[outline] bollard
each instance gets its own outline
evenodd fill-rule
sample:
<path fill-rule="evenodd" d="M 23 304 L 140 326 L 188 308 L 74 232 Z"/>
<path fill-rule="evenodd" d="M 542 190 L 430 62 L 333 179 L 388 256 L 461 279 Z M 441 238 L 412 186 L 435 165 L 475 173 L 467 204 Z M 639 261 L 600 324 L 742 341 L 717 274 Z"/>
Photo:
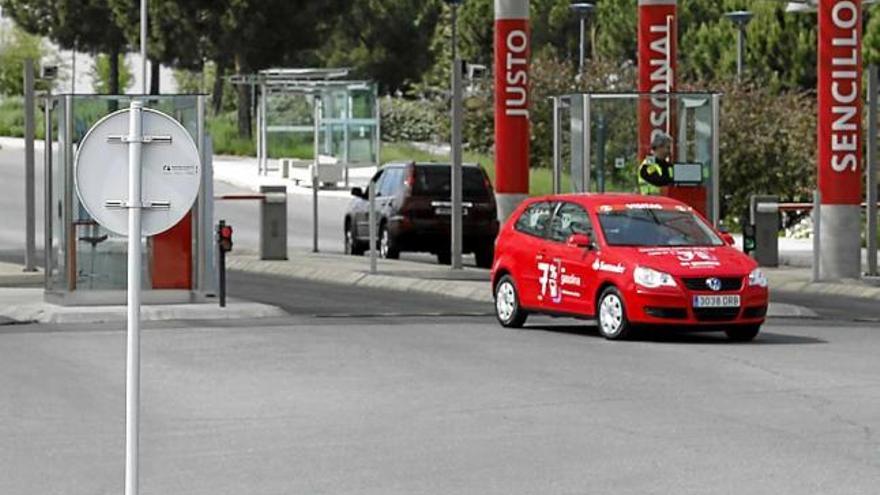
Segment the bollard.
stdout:
<path fill-rule="evenodd" d="M 260 206 L 260 260 L 287 260 L 287 199 L 286 186 L 260 186 L 260 191 L 264 196 Z"/>

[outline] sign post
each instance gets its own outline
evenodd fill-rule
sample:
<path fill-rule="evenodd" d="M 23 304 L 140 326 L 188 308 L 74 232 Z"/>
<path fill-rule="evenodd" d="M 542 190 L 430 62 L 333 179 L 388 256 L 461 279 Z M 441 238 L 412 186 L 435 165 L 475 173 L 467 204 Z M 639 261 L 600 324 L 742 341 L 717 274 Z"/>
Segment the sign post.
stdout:
<path fill-rule="evenodd" d="M 84 208 L 103 228 L 128 237 L 126 389 L 125 495 L 137 495 L 138 491 L 140 331 L 141 282 L 142 264 L 142 237 L 158 234 L 176 225 L 191 208 L 198 194 L 201 180 L 200 154 L 187 130 L 170 116 L 144 107 L 142 101 L 132 101 L 130 108 L 110 114 L 93 126 L 82 140 L 75 160 L 75 181 L 77 193 Z M 115 195 L 127 189 L 129 196 L 124 200 Z"/>

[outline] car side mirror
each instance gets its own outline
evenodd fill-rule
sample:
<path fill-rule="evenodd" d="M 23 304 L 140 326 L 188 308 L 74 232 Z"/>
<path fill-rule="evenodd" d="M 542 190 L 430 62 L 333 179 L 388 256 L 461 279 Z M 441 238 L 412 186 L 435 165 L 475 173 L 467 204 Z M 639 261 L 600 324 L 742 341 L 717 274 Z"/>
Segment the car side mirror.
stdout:
<path fill-rule="evenodd" d="M 578 247 L 583 248 L 592 248 L 593 244 L 588 234 L 572 234 L 567 240 L 567 244 Z"/>
<path fill-rule="evenodd" d="M 351 190 L 351 195 L 355 197 L 357 197 L 363 199 L 365 195 L 364 196 L 364 191 L 359 187 L 353 187 Z"/>
<path fill-rule="evenodd" d="M 720 235 L 723 240 L 726 244 L 730 246 L 734 246 L 735 244 L 735 240 L 733 236 L 730 233 L 726 232 L 722 232 Z"/>

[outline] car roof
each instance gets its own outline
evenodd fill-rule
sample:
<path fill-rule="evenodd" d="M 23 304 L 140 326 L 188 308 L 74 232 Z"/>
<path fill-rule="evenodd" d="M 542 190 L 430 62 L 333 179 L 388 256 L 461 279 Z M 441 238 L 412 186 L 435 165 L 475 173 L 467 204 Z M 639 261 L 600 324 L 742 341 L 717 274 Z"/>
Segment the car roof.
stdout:
<path fill-rule="evenodd" d="M 563 194 L 547 195 L 538 197 L 530 198 L 529 203 L 544 201 L 569 201 L 590 208 L 606 205 L 610 206 L 631 204 L 636 203 L 647 203 L 673 206 L 685 204 L 674 199 L 662 196 L 649 196 L 632 193 L 573 193 L 569 194 Z"/>

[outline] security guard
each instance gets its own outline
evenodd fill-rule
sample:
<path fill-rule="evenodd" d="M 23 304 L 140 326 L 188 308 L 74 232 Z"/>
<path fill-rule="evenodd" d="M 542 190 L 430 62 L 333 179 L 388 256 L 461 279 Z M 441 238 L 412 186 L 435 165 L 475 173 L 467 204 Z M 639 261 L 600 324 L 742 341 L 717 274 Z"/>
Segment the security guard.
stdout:
<path fill-rule="evenodd" d="M 671 136 L 662 132 L 654 135 L 651 142 L 651 154 L 646 157 L 640 165 L 638 170 L 639 178 L 639 190 L 641 194 L 655 195 L 659 194 L 661 187 L 668 186 L 673 184 L 673 165 L 669 159 L 672 140 Z"/>

